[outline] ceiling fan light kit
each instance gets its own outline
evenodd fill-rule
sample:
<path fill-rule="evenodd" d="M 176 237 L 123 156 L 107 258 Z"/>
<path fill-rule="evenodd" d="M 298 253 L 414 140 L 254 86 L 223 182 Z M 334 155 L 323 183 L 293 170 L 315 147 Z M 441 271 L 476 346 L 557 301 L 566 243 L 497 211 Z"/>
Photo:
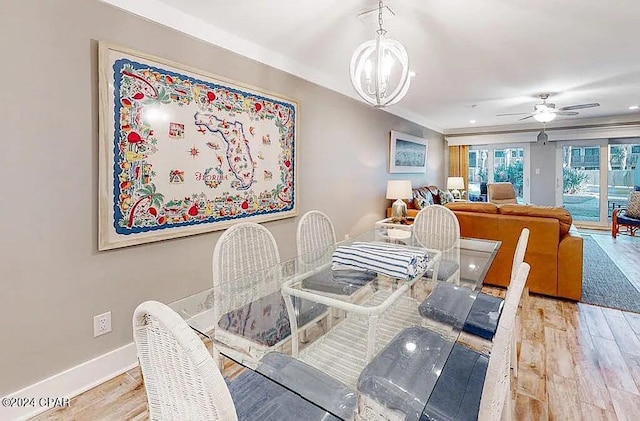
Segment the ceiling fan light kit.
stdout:
<path fill-rule="evenodd" d="M 547 103 L 547 100 L 551 94 L 539 94 L 542 103 L 534 105 L 534 111 L 528 115 L 518 120 L 520 121 L 534 118 L 535 120 L 544 124 L 553 121 L 558 115 L 565 116 L 572 116 L 580 114 L 574 110 L 590 108 L 601 106 L 599 103 L 590 103 L 573 105 L 559 108 L 558 109 L 554 103 Z M 505 114 L 498 114 L 498 116 L 506 116 L 528 114 L 526 113 L 509 113 Z"/>
<path fill-rule="evenodd" d="M 382 15 L 383 5 L 379 0 L 378 15 L 378 28 L 376 38 L 360 45 L 353 54 L 350 65 L 350 76 L 352 84 L 359 96 L 368 103 L 376 107 L 383 107 L 395 104 L 403 98 L 408 91 L 412 74 L 409 70 L 409 59 L 405 48 L 400 42 L 386 37 L 386 31 L 383 27 Z"/>
<path fill-rule="evenodd" d="M 533 115 L 533 118 L 537 121 L 543 123 L 547 123 L 553 121 L 556 117 L 556 113 L 547 108 L 544 109 L 540 111 L 536 111 Z"/>

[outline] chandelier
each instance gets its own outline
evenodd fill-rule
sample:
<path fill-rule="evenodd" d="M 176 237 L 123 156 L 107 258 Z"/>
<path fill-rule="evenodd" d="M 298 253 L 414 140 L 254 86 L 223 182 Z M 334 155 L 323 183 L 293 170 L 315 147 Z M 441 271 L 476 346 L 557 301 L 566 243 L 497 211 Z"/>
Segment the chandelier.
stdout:
<path fill-rule="evenodd" d="M 386 31 L 383 27 L 383 21 L 382 16 L 383 4 L 380 0 L 378 7 L 378 28 L 376 38 L 360 45 L 355 51 L 352 57 L 350 67 L 350 74 L 352 85 L 361 98 L 375 107 L 385 107 L 399 102 L 407 93 L 413 73 L 409 71 L 408 55 L 404 47 L 397 41 L 386 37 Z"/>

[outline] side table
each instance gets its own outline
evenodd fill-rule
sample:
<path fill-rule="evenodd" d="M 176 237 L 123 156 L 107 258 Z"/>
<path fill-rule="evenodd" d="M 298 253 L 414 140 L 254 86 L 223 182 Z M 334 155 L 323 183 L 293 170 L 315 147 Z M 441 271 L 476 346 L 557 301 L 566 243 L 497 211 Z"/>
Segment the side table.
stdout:
<path fill-rule="evenodd" d="M 415 218 L 409 217 L 406 224 L 392 222 L 392 218 L 387 218 L 380 220 L 375 223 L 375 227 L 376 237 L 387 239 L 394 241 L 400 241 L 408 239 L 412 236 L 412 231 L 414 219 Z"/>

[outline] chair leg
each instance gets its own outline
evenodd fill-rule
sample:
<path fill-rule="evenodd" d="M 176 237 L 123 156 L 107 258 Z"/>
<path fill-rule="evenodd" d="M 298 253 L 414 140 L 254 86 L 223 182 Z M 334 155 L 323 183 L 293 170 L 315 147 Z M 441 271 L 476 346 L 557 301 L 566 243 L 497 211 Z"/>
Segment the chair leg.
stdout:
<path fill-rule="evenodd" d="M 330 331 L 333 325 L 334 319 L 336 315 L 336 309 L 334 308 L 329 308 L 326 320 L 326 332 Z"/>
<path fill-rule="evenodd" d="M 224 365 L 224 358 L 217 349 L 213 345 L 212 354 L 212 355 L 214 362 L 219 369 L 221 373 L 223 373 Z"/>

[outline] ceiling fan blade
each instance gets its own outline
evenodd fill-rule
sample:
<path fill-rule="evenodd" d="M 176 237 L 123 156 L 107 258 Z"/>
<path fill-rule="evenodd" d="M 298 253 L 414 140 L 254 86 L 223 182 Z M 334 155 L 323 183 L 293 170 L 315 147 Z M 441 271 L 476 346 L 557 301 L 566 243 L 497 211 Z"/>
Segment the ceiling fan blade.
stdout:
<path fill-rule="evenodd" d="M 529 115 L 529 116 L 519 119 L 518 121 L 522 121 L 533 117 L 533 115 Z"/>
<path fill-rule="evenodd" d="M 573 111 L 560 111 L 556 112 L 556 115 L 567 116 L 579 115 L 578 114 L 580 113 Z"/>
<path fill-rule="evenodd" d="M 589 103 L 587 104 L 581 104 L 563 107 L 558 110 L 560 111 L 564 111 L 582 109 L 591 108 L 600 106 L 600 104 L 598 103 Z"/>
<path fill-rule="evenodd" d="M 523 113 L 505 113 L 495 115 L 497 116 L 508 116 L 519 115 L 523 115 L 530 114 L 525 112 Z"/>

